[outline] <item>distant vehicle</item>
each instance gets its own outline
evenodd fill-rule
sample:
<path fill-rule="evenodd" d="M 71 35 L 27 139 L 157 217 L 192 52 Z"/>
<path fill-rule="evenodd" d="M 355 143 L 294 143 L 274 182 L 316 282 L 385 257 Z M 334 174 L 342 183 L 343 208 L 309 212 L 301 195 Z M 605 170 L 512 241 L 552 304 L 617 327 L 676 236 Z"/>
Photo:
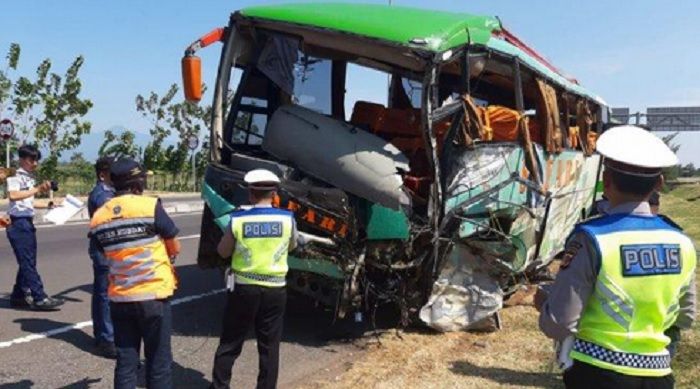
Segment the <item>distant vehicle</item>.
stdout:
<path fill-rule="evenodd" d="M 205 203 L 197 262 L 203 267 L 226 266 L 230 260 L 217 257 L 216 246 L 232 210 L 248 201 L 241 177 L 252 168 L 269 168 L 284 179 L 276 206 L 294 210 L 299 229 L 317 239 L 291 254 L 288 287 L 336 308 L 338 317 L 360 311 L 371 313 L 382 304 L 397 304 L 404 324 L 417 317 L 437 330 L 475 329 L 501 309 L 504 298 L 533 277 L 559 253 L 575 223 L 587 215 L 593 203 L 601 159 L 594 153 L 595 139 L 607 121 L 608 109 L 603 100 L 560 71 L 503 27 L 497 18 L 382 5 L 312 3 L 249 7 L 232 14 L 228 25 L 199 39 L 188 48 L 182 62 L 186 97 L 193 102 L 201 99 L 201 63 L 194 51 L 217 41 L 223 44 L 213 97 L 211 133 L 211 162 L 207 169 L 202 193 Z M 386 88 L 388 101 L 368 101 L 366 97 Z"/>

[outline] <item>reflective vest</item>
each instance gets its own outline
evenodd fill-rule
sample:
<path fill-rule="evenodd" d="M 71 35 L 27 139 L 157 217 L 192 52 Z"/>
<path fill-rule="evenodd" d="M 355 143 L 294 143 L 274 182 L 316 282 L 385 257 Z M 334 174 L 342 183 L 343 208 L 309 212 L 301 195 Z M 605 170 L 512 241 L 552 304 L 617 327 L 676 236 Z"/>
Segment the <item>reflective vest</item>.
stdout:
<path fill-rule="evenodd" d="M 576 231 L 586 233 L 595 244 L 600 254 L 601 263 L 593 293 L 584 308 L 571 355 L 573 359 L 623 374 L 638 376 L 664 376 L 671 373 L 670 356 L 666 348 L 670 340 L 664 333 L 675 321 L 679 312 L 679 299 L 688 290 L 696 265 L 696 254 L 692 241 L 675 225 L 662 217 L 639 216 L 626 214 L 615 214 L 598 218 L 578 226 Z"/>
<path fill-rule="evenodd" d="M 284 286 L 286 274 L 288 270 L 287 257 L 293 226 L 293 214 L 288 211 L 270 207 L 256 207 L 248 210 L 238 211 L 231 214 L 231 226 L 233 235 L 236 241 L 231 264 L 237 283 L 274 287 Z"/>
<path fill-rule="evenodd" d="M 111 199 L 96 211 L 91 221 L 91 234 L 100 244 L 109 262 L 109 282 L 108 295 L 110 300 L 116 302 L 142 301 L 167 298 L 173 294 L 177 283 L 173 267 L 170 261 L 163 241 L 155 231 L 155 211 L 157 199 L 143 196 L 131 195 L 123 195 Z"/>

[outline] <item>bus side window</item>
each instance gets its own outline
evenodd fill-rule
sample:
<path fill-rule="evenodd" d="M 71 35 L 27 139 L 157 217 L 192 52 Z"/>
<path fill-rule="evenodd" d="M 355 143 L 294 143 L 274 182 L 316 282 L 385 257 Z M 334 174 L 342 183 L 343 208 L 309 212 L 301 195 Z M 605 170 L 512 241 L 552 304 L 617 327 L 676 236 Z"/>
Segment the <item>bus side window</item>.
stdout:
<path fill-rule="evenodd" d="M 244 109 L 249 105 L 242 102 L 241 107 L 236 118 L 234 126 L 235 130 L 233 134 L 233 144 L 258 146 L 262 144 L 263 139 L 267 122 L 267 114 L 265 113 L 254 112 Z M 254 104 L 250 104 L 249 108 L 258 107 Z M 252 103 L 255 103 L 254 99 L 245 98 L 242 100 L 253 100 Z M 265 108 L 264 106 L 259 108 Z"/>

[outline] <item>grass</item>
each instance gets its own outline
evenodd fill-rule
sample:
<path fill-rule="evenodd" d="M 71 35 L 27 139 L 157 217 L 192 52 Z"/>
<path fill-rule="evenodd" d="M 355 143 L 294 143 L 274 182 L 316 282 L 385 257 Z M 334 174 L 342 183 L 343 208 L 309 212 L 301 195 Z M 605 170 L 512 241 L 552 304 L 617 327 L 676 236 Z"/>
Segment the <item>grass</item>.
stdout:
<path fill-rule="evenodd" d="M 559 388 L 563 387 L 559 373 L 549 373 L 549 366 L 553 357 L 552 342 L 538 330 L 537 313 L 531 305 L 531 295 L 518 306 L 505 308 L 501 313 L 503 330 L 493 333 L 481 333 L 459 332 L 440 334 L 426 331 L 412 331 L 404 333 L 399 337 L 392 331 L 382 334 L 380 344 L 374 346 L 343 373 L 334 378 L 303 385 L 302 388 L 398 388 Z M 700 185 L 682 186 L 662 196 L 662 211 L 683 227 L 696 242 L 700 244 Z M 691 330 L 684 332 L 678 356 L 674 360 L 674 370 L 677 388 L 700 388 L 700 325 Z"/>
<path fill-rule="evenodd" d="M 700 184 L 680 186 L 662 197 L 661 206 L 661 212 L 667 215 L 680 225 L 684 230 L 696 243 L 696 249 L 700 249 Z M 696 325 L 692 330 L 684 332 L 678 357 L 674 359 L 674 370 L 678 387 L 691 387 L 700 388 L 700 325 Z M 700 267 L 695 271 L 700 280 Z"/>

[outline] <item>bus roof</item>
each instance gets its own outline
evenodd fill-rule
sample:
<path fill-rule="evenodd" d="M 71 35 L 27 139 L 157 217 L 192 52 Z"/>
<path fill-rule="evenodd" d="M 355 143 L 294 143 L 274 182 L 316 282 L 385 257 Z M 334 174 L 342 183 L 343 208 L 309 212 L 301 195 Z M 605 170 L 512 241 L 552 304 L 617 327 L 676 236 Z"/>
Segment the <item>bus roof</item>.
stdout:
<path fill-rule="evenodd" d="M 388 42 L 394 44 L 439 53 L 468 43 L 486 47 L 494 51 L 518 58 L 527 66 L 568 90 L 577 94 L 585 96 L 601 104 L 606 105 L 600 97 L 580 86 L 576 80 L 565 76 L 543 57 L 512 34 L 503 28 L 499 20 L 494 17 L 462 13 L 458 13 L 376 4 L 338 3 L 299 3 L 248 7 L 237 12 L 243 17 L 273 21 L 336 31 Z"/>
<path fill-rule="evenodd" d="M 324 28 L 392 42 L 400 45 L 413 46 L 427 50 L 439 52 L 467 43 L 469 38 L 467 34 L 469 28 L 472 43 L 485 45 L 494 31 L 499 29 L 500 23 L 494 17 L 480 16 L 463 13 L 453 13 L 404 7 L 375 4 L 329 3 L 302 3 L 251 7 L 242 9 L 240 13 L 245 16 Z M 425 41 L 424 45 L 412 44 L 417 40 Z"/>

